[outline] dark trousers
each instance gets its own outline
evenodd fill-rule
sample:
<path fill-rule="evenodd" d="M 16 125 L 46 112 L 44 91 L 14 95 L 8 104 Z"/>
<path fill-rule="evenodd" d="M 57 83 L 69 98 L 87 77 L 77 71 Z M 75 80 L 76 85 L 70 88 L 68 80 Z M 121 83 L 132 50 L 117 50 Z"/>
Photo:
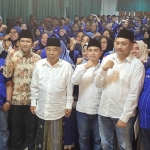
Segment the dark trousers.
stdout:
<path fill-rule="evenodd" d="M 141 136 L 142 146 L 143 150 L 150 150 L 150 129 L 148 129 L 140 128 L 141 132 Z"/>
<path fill-rule="evenodd" d="M 33 115 L 30 111 L 30 106 L 27 105 L 23 106 L 12 105 L 10 111 L 10 116 L 11 134 L 11 141 L 12 149 L 15 150 L 20 150 L 24 148 L 24 147 L 28 147 L 28 150 L 32 150 L 35 149 L 35 141 L 37 129 L 37 119 L 36 115 Z"/>

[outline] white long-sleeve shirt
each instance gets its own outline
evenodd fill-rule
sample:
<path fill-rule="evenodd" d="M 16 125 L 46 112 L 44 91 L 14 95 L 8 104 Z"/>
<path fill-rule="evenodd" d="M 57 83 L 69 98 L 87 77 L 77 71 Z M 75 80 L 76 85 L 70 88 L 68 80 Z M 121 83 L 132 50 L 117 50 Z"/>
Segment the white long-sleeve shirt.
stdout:
<path fill-rule="evenodd" d="M 144 80 L 145 72 L 144 65 L 141 63 L 142 62 L 130 54 L 124 61 L 120 62 L 118 58 L 116 53 L 105 57 L 102 63 L 100 71 L 96 77 L 95 78 L 95 85 L 100 88 L 103 87 L 103 89 L 98 114 L 104 116 L 114 118 L 118 118 L 122 121 L 126 123 L 127 123 L 130 117 L 135 116 L 136 112 L 136 108 L 138 103 L 138 98 L 142 89 Z M 104 71 L 102 68 L 106 63 L 109 59 L 110 60 L 114 61 L 114 65 L 113 68 L 108 70 L 109 71 Z"/>
<path fill-rule="evenodd" d="M 96 75 L 99 71 L 100 67 L 100 64 L 96 64 L 98 65 L 94 67 L 92 67 L 88 69 L 85 68 L 85 64 L 82 64 L 77 66 L 74 73 L 72 77 L 72 83 L 75 85 L 79 85 L 79 94 L 76 109 L 77 111 L 88 114 L 98 114 L 98 109 L 100 101 L 101 93 L 102 90 L 101 89 L 96 87 L 94 83 L 94 79 Z"/>
<path fill-rule="evenodd" d="M 55 120 L 59 119 L 65 115 L 64 112 L 65 109 L 72 109 L 73 98 L 72 93 L 73 95 L 73 86 L 71 82 L 71 78 L 73 73 L 73 69 L 69 63 L 63 60 L 59 59 L 59 61 L 53 66 L 52 66 L 48 63 L 47 59 L 43 59 L 38 61 L 35 67 L 32 78 L 31 85 L 31 106 L 36 106 L 36 115 L 40 118 L 46 120 Z"/>

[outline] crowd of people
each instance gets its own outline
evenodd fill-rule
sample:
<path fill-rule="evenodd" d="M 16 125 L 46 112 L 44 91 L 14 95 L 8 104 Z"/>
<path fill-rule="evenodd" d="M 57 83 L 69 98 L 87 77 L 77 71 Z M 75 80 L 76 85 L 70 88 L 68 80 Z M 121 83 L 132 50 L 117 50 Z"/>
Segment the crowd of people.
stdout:
<path fill-rule="evenodd" d="M 149 150 L 150 144 L 150 100 L 149 96 L 150 92 L 150 61 L 149 57 L 150 51 L 150 18 L 147 16 L 117 16 L 113 15 L 103 16 L 99 16 L 92 14 L 87 17 L 75 15 L 73 22 L 69 17 L 65 18 L 64 17 L 58 18 L 49 16 L 39 23 L 37 18 L 31 14 L 29 23 L 24 23 L 21 18 L 16 18 L 12 27 L 8 33 L 6 33 L 7 26 L 3 24 L 2 16 L 0 16 L 0 113 L 0 150 L 19 150 L 27 148 L 30 150 L 60 150 L 64 149 L 85 150 Z"/>

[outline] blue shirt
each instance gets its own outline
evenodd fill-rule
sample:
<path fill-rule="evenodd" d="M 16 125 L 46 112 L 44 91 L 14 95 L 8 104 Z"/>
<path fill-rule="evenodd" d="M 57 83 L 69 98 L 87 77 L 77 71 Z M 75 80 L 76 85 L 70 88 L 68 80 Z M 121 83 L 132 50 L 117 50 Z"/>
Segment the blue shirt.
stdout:
<path fill-rule="evenodd" d="M 140 127 L 143 128 L 150 129 L 150 68 L 146 70 L 146 73 L 144 81 L 143 89 L 140 96 L 138 105 L 139 113 L 140 123 Z"/>
<path fill-rule="evenodd" d="M 104 30 L 106 29 L 103 27 L 101 22 L 98 22 L 99 30 L 98 32 L 101 34 L 103 34 Z"/>
<path fill-rule="evenodd" d="M 147 24 L 147 18 L 143 18 L 142 22 L 143 24 Z"/>
<path fill-rule="evenodd" d="M 68 34 L 70 32 L 70 28 L 68 26 L 64 25 L 63 28 Z"/>
<path fill-rule="evenodd" d="M 114 33 L 116 33 L 119 26 L 119 24 L 117 23 L 115 23 L 112 25 L 112 29 Z"/>
<path fill-rule="evenodd" d="M 143 40 L 144 36 L 143 37 L 143 33 L 136 33 L 134 36 L 136 41 Z"/>
<path fill-rule="evenodd" d="M 5 63 L 5 59 L 0 58 L 0 107 L 2 107 L 6 101 L 6 82 L 11 81 L 11 78 L 5 78 L 3 74 L 3 67 Z"/>
<path fill-rule="evenodd" d="M 53 33 L 58 34 L 59 34 L 60 28 L 58 25 L 57 27 L 53 28 Z"/>
<path fill-rule="evenodd" d="M 71 21 L 69 25 L 71 28 L 72 26 L 74 22 L 75 21 Z"/>
<path fill-rule="evenodd" d="M 76 38 L 77 34 L 78 33 L 73 33 L 72 31 L 68 33 L 68 36 L 71 38 Z"/>
<path fill-rule="evenodd" d="M 105 53 L 103 58 L 109 55 L 114 53 L 113 49 L 112 51 L 109 51 Z"/>
<path fill-rule="evenodd" d="M 73 60 L 74 64 L 76 64 L 77 60 L 77 59 L 79 56 L 83 56 L 82 55 L 81 49 L 82 51 L 82 46 L 80 44 L 76 44 L 73 51 L 70 51 L 69 55 L 72 60 Z"/>

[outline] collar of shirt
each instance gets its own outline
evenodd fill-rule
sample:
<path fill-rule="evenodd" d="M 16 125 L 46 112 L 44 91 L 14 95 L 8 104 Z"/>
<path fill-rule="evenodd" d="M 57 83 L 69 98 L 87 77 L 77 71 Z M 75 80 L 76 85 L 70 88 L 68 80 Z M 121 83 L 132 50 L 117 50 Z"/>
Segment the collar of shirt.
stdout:
<path fill-rule="evenodd" d="M 51 66 L 47 59 L 47 57 L 43 62 L 42 66 L 43 65 L 47 65 L 51 67 L 58 66 L 56 65 L 62 66 L 62 60 L 60 58 L 58 61 L 55 65 Z"/>
<path fill-rule="evenodd" d="M 31 57 L 33 53 L 32 50 L 33 49 L 31 49 L 29 54 L 27 55 L 21 50 L 20 49 L 20 53 L 22 53 L 22 56 L 25 57 Z"/>
<path fill-rule="evenodd" d="M 113 59 L 120 63 L 124 62 L 125 61 L 129 61 L 127 62 L 131 63 L 131 61 L 133 58 L 132 54 L 129 54 L 128 57 L 127 57 L 122 61 L 119 60 L 117 53 L 116 52 Z"/>
<path fill-rule="evenodd" d="M 98 64 L 95 66 L 91 67 L 91 68 L 93 71 L 99 67 L 100 65 L 99 61 Z"/>

